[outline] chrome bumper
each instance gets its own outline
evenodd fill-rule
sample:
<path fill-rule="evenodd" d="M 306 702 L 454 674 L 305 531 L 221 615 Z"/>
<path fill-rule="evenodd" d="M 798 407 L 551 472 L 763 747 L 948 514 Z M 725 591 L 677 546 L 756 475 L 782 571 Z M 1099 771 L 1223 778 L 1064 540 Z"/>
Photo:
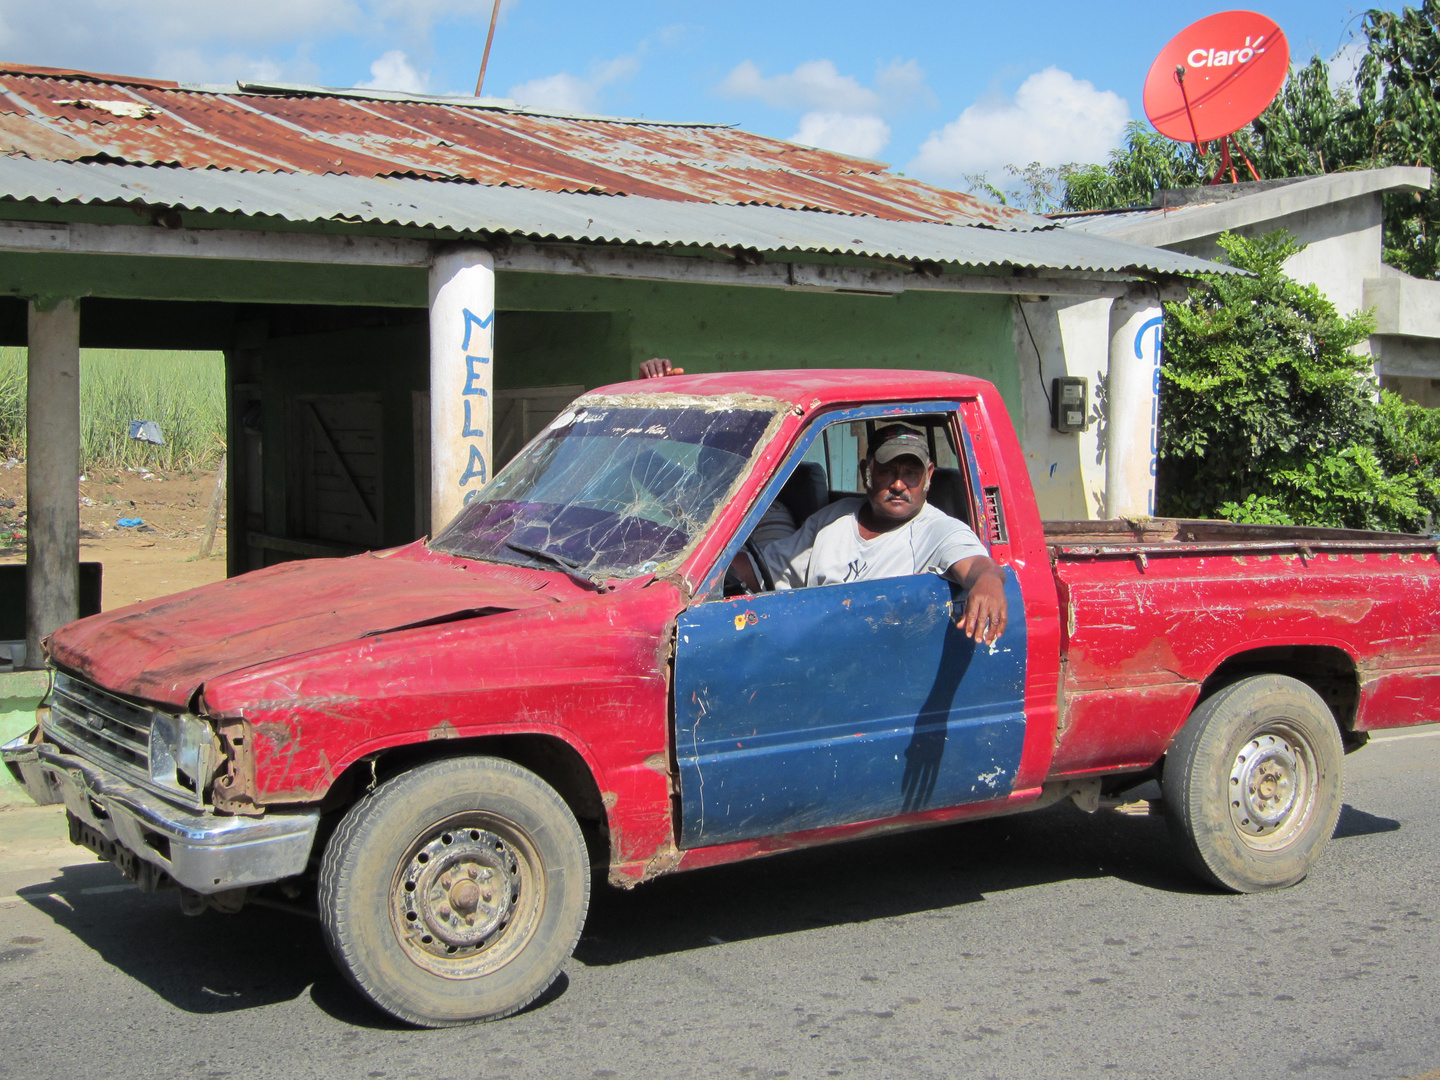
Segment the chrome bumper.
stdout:
<path fill-rule="evenodd" d="M 0 760 L 20 777 L 30 795 L 39 803 L 63 801 L 70 815 L 99 837 L 158 867 L 182 886 L 204 895 L 299 876 L 306 869 L 319 821 L 319 810 L 268 812 L 260 818 L 220 816 L 179 807 L 116 778 L 51 743 L 29 743 L 26 735 L 0 746 Z"/>

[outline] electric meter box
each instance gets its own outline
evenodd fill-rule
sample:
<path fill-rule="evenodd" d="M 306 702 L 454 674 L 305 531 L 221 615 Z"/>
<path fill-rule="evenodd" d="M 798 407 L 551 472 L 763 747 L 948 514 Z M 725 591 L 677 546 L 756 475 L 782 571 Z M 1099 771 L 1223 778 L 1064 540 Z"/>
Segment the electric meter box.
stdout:
<path fill-rule="evenodd" d="M 1052 380 L 1052 428 L 1061 433 L 1073 433 L 1083 431 L 1087 428 L 1089 407 L 1088 398 L 1088 380 L 1084 377 L 1057 377 Z"/>

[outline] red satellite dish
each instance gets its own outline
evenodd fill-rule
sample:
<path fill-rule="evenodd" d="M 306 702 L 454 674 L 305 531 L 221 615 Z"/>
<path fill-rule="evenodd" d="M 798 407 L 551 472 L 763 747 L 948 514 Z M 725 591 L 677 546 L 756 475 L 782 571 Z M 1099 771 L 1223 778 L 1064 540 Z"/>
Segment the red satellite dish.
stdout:
<path fill-rule="evenodd" d="M 1146 114 L 1158 131 L 1175 140 L 1200 145 L 1226 138 L 1258 117 L 1281 90 L 1289 70 L 1289 47 L 1283 31 L 1269 17 L 1250 11 L 1227 11 L 1198 20 L 1173 38 L 1162 50 L 1150 68 L 1144 87 L 1143 101 Z"/>

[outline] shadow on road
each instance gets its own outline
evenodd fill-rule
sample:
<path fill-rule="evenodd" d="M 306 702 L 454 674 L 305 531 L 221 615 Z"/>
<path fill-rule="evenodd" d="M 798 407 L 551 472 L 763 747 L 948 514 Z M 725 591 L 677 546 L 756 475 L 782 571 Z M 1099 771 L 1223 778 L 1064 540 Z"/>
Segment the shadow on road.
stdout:
<path fill-rule="evenodd" d="M 175 1007 L 191 1013 L 220 1014 L 295 999 L 313 983 L 342 980 L 326 952 L 317 922 L 291 913 L 256 907 L 228 916 L 210 912 L 198 918 L 183 915 L 174 892 L 146 894 L 129 885 L 112 865 L 98 863 L 66 867 L 48 882 L 18 890 L 17 894 L 95 951 L 106 962 L 140 982 Z"/>
<path fill-rule="evenodd" d="M 629 892 L 598 886 L 575 958 L 587 966 L 599 966 L 822 927 L 922 914 L 948 919 L 945 909 L 980 902 L 997 893 L 1066 881 L 1113 877 L 1150 890 L 1203 895 L 1208 892 L 1175 860 L 1162 818 L 1084 813 L 1064 802 L 1045 811 L 799 851 L 750 862 L 662 878 Z M 144 894 L 133 888 L 112 888 L 123 880 L 114 868 L 100 863 L 65 868 L 50 882 L 21 889 L 19 894 L 104 959 L 181 1011 L 216 1015 L 292 1000 L 308 992 L 318 1008 L 343 1023 L 370 1028 L 401 1028 L 366 1004 L 331 963 L 317 922 L 292 913 L 250 906 L 237 915 L 184 916 L 173 893 Z M 1400 823 L 1345 805 L 1335 835 L 1340 838 L 1397 830 Z M 533 1008 L 562 996 L 567 986 L 563 976 Z"/>
<path fill-rule="evenodd" d="M 1401 823 L 1393 819 L 1373 815 L 1358 809 L 1347 803 L 1342 806 L 1333 838 L 1338 839 L 1398 831 L 1401 827 Z"/>
<path fill-rule="evenodd" d="M 730 942 L 837 925 L 932 912 L 984 900 L 990 894 L 1062 881 L 1112 876 L 1151 889 L 1181 893 L 1210 892 L 1183 869 L 1173 855 L 1163 819 L 1104 813 L 1088 815 L 1065 802 L 1045 811 L 789 853 L 757 861 L 662 878 L 627 893 L 602 888 L 595 893 L 587 926 L 574 956 L 585 965 L 607 965 Z"/>

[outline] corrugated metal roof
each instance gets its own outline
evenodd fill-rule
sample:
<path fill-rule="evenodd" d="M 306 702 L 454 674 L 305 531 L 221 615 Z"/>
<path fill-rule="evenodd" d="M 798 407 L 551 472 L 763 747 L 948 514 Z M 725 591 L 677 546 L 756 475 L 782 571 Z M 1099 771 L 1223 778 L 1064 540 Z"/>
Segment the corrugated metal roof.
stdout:
<path fill-rule="evenodd" d="M 1022 231 L 1052 228 L 1044 219 L 891 173 L 883 165 L 722 127 L 555 115 L 501 106 L 487 99 L 424 99 L 392 94 L 246 85 L 227 92 L 160 81 L 0 64 L 0 145 L 8 154 L 43 161 L 177 166 L 182 169 L 364 178 L 403 176 L 552 192 L 639 196 L 650 200 L 735 206 L 752 205 Z"/>
<path fill-rule="evenodd" d="M 1096 235 L 1104 235 L 1147 223 L 1174 213 L 1181 213 L 1194 207 L 1161 208 L 1139 207 L 1054 215 L 1053 220 L 1066 230 Z"/>
<path fill-rule="evenodd" d="M 147 205 L 311 223 L 339 221 L 503 234 L 539 240 L 645 245 L 650 247 L 733 248 L 772 252 L 816 252 L 976 266 L 1186 274 L 1218 271 L 1218 265 L 1176 253 L 1062 229 L 1020 232 L 787 209 L 523 189 L 402 177 L 290 174 L 40 161 L 0 157 L 0 192 L 14 199 L 57 204 Z"/>

